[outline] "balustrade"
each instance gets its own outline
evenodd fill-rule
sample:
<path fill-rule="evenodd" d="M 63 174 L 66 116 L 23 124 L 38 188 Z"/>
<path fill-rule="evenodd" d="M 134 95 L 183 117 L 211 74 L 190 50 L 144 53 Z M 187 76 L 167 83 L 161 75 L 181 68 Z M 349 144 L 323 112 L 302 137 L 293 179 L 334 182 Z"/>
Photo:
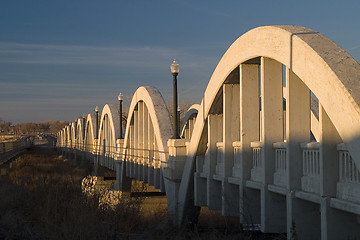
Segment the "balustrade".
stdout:
<path fill-rule="evenodd" d="M 286 162 L 287 146 L 287 142 L 277 142 L 279 143 L 274 143 L 273 146 L 275 150 L 275 165 L 274 180 L 274 184 L 280 186 L 286 187 L 286 174 L 287 167 Z"/>
<path fill-rule="evenodd" d="M 320 192 L 320 143 L 318 142 L 312 142 L 308 143 L 305 143 L 301 144 L 302 152 L 303 174 L 302 178 L 301 179 L 301 186 L 303 191 L 315 193 L 319 194 Z"/>
<path fill-rule="evenodd" d="M 353 160 L 350 154 L 347 150 L 344 144 L 339 144 L 337 148 L 339 152 L 339 181 L 344 182 L 349 182 L 360 183 L 360 173 Z"/>
<path fill-rule="evenodd" d="M 261 158 L 263 146 L 263 143 L 258 141 L 256 142 L 251 142 L 251 144 L 250 145 L 253 151 L 252 167 L 251 172 L 251 180 L 257 182 L 261 182 L 263 178 L 262 168 L 263 166 Z"/>
<path fill-rule="evenodd" d="M 241 145 L 239 141 L 235 141 L 237 142 L 233 142 L 232 147 L 233 145 L 234 157 L 234 166 L 232 170 L 233 177 L 240 178 L 242 176 L 241 169 Z"/>
<path fill-rule="evenodd" d="M 224 146 L 223 142 L 218 142 L 216 143 L 217 151 L 217 161 L 215 170 L 215 174 L 219 176 L 224 176 L 224 157 L 223 150 Z"/>
<path fill-rule="evenodd" d="M 343 143 L 337 146 L 338 153 L 339 159 L 339 181 L 337 184 L 337 198 L 350 201 L 355 202 L 360 204 L 360 174 L 359 169 L 356 165 L 346 147 Z"/>
<path fill-rule="evenodd" d="M 207 145 L 207 149 L 205 153 L 204 160 L 201 171 L 201 173 L 200 173 L 202 177 L 207 177 L 209 173 L 208 172 L 209 168 L 210 170 L 210 165 L 209 148 L 209 142 Z"/>

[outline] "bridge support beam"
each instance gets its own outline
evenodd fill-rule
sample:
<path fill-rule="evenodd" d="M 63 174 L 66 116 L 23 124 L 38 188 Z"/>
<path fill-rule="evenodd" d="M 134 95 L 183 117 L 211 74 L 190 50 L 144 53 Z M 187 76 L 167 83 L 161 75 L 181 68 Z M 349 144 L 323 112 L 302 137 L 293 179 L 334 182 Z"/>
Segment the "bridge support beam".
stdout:
<path fill-rule="evenodd" d="M 235 185 L 228 182 L 228 178 L 232 176 L 232 168 L 234 165 L 234 157 L 233 142 L 240 140 L 240 84 L 224 84 L 223 87 L 223 154 L 223 166 L 222 193 L 222 214 L 225 216 L 238 216 L 239 212 L 239 187 Z M 234 78 L 239 76 L 238 74 L 234 74 Z M 239 81 L 239 79 L 232 79 L 235 81 Z"/>
<path fill-rule="evenodd" d="M 208 127 L 208 151 L 205 156 L 205 161 L 207 162 L 205 165 L 205 174 L 207 174 L 207 205 L 209 209 L 214 210 L 221 210 L 221 203 L 222 199 L 221 196 L 221 183 L 213 179 L 214 174 L 215 174 L 217 151 L 216 143 L 222 141 L 222 115 L 216 114 L 210 114 L 208 117 L 208 123 L 207 121 Z"/>
<path fill-rule="evenodd" d="M 275 170 L 275 152 L 273 147 L 273 143 L 283 141 L 283 112 L 282 79 L 282 64 L 272 59 L 261 57 L 261 111 L 262 120 L 261 131 L 261 140 L 263 143 L 263 150 L 261 157 L 261 161 L 263 173 L 263 179 L 261 193 L 261 230 L 264 232 L 286 232 L 286 203 L 285 198 L 268 190 L 267 186 L 272 183 Z"/>
<path fill-rule="evenodd" d="M 314 216 L 318 215 L 318 209 L 311 203 L 307 204 L 303 202 L 305 200 L 296 199 L 294 195 L 294 191 L 301 190 L 301 179 L 303 171 L 302 167 L 302 150 L 299 144 L 310 141 L 310 91 L 304 83 L 288 68 L 286 68 L 286 133 L 287 147 L 286 151 L 287 197 L 287 235 L 288 239 L 293 239 L 294 232 L 294 228 L 298 229 L 297 236 L 301 239 L 308 239 L 311 235 L 309 229 L 312 229 L 316 221 Z M 305 205 L 309 205 L 308 211 L 304 211 Z M 313 237 L 317 238 L 316 228 Z M 304 222 L 304 216 L 306 220 Z"/>
<path fill-rule="evenodd" d="M 115 190 L 117 190 L 130 193 L 131 191 L 132 179 L 127 176 L 126 173 L 126 169 L 128 166 L 126 163 L 124 151 L 123 145 L 124 147 L 124 139 L 117 139 L 117 153 L 115 162 L 116 180 Z"/>
<path fill-rule="evenodd" d="M 179 192 L 180 184 L 185 163 L 187 154 L 186 147 L 186 139 L 168 139 L 168 146 L 169 152 L 168 167 L 163 168 L 164 180 L 166 192 L 168 207 L 168 211 L 169 217 L 174 225 L 178 225 L 182 224 L 181 220 L 179 217 L 179 205 L 178 196 Z M 189 222 L 195 221 L 192 219 L 188 219 Z M 197 216 L 194 216 L 194 219 L 197 219 Z"/>
<path fill-rule="evenodd" d="M 260 201 L 255 201 L 252 199 L 257 199 L 257 190 L 250 189 L 245 187 L 246 181 L 250 179 L 253 155 L 250 143 L 254 141 L 259 141 L 259 95 L 259 64 L 241 64 L 239 69 L 240 73 L 240 174 L 239 197 L 240 222 L 246 224 L 260 224 Z"/>
<path fill-rule="evenodd" d="M 322 196 L 321 207 L 321 239 L 338 239 L 343 238 L 345 232 L 340 230 L 338 226 L 347 227 L 342 221 L 340 225 L 339 218 L 344 214 L 337 214 L 335 222 L 334 216 L 338 211 L 330 208 L 330 197 L 336 197 L 336 188 L 339 177 L 339 170 L 337 144 L 341 143 L 342 141 L 336 129 L 323 107 L 321 103 L 319 105 L 320 144 L 320 196 Z M 351 223 L 345 219 L 342 219 L 346 222 Z"/>

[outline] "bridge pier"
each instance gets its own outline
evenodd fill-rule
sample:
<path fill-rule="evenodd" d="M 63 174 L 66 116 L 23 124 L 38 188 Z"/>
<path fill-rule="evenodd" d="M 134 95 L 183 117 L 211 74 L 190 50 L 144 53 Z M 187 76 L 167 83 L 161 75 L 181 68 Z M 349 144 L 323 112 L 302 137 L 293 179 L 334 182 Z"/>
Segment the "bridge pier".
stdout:
<path fill-rule="evenodd" d="M 169 139 L 168 141 L 169 157 L 167 165 L 168 166 L 163 168 L 164 177 L 164 181 L 167 199 L 168 207 L 168 214 L 170 219 L 174 225 L 178 226 L 183 223 L 179 216 L 179 199 L 178 197 L 181 180 L 187 154 L 186 144 L 187 140 L 185 139 Z M 196 220 L 197 215 L 191 218 Z"/>
<path fill-rule="evenodd" d="M 287 194 L 287 212 L 288 218 L 287 229 L 287 239 L 295 239 L 295 234 L 298 239 L 321 239 L 321 225 L 320 208 L 318 203 L 316 203 L 298 198 L 295 195 L 295 191 L 292 191 Z"/>
<path fill-rule="evenodd" d="M 322 234 L 321 239 L 333 240 L 342 239 L 360 239 L 360 230 L 354 232 L 354 229 L 359 229 L 360 219 L 359 215 L 339 210 L 331 206 L 331 198 L 327 197 L 323 197 L 321 203 L 321 224 Z"/>
<path fill-rule="evenodd" d="M 125 152 L 124 151 L 124 139 L 117 139 L 116 143 L 117 147 L 117 153 L 116 157 L 115 162 L 116 179 L 115 190 L 116 190 L 124 192 L 131 193 L 131 191 L 132 179 L 128 177 L 127 173 L 129 165 L 125 158 L 126 156 Z"/>

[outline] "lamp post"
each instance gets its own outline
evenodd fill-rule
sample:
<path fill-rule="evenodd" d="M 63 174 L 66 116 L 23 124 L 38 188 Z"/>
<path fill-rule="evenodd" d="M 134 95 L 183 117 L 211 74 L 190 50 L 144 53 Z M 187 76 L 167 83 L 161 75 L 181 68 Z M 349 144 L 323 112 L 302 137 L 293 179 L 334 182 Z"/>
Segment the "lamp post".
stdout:
<path fill-rule="evenodd" d="M 180 137 L 181 133 L 181 126 L 180 122 L 181 124 L 180 117 L 180 112 L 181 110 L 179 105 L 177 108 L 178 122 L 178 130 L 179 138 L 182 138 Z"/>
<path fill-rule="evenodd" d="M 95 110 L 96 116 L 96 139 L 98 139 L 98 134 L 99 126 L 98 117 L 99 109 L 97 105 L 94 110 Z"/>
<path fill-rule="evenodd" d="M 174 59 L 172 64 L 171 65 L 171 72 L 173 76 L 173 103 L 174 129 L 174 133 L 173 138 L 175 139 L 179 139 L 178 126 L 178 115 L 177 110 L 178 106 L 177 89 L 177 76 L 179 72 L 179 65 L 176 61 L 176 59 Z"/>
<path fill-rule="evenodd" d="M 119 139 L 122 139 L 122 106 L 123 98 L 123 94 L 120 92 L 118 96 L 119 106 L 119 118 L 120 116 L 119 123 L 120 126 L 119 131 Z"/>

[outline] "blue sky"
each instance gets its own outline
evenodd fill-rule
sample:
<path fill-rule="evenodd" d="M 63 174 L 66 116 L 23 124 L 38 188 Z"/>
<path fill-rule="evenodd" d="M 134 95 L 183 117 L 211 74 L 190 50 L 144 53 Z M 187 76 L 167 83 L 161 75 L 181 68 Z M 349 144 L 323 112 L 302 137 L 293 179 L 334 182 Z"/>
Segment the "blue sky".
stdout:
<path fill-rule="evenodd" d="M 83 114 L 92 112 L 95 106 L 103 107 L 107 103 L 116 104 L 119 91 L 129 98 L 140 85 L 152 85 L 159 89 L 165 100 L 170 100 L 172 95 L 172 78 L 169 67 L 174 57 L 181 64 L 178 80 L 179 98 L 193 103 L 199 102 L 214 69 L 227 48 L 240 36 L 252 28 L 265 25 L 297 25 L 311 28 L 327 36 L 346 50 L 360 63 L 360 1 L 277 1 L 236 1 L 226 0 L 222 1 L 158 0 L 111 1 L 75 0 L 1 0 L 0 5 L 0 119 L 14 123 L 50 120 L 66 120 L 71 121 Z"/>

